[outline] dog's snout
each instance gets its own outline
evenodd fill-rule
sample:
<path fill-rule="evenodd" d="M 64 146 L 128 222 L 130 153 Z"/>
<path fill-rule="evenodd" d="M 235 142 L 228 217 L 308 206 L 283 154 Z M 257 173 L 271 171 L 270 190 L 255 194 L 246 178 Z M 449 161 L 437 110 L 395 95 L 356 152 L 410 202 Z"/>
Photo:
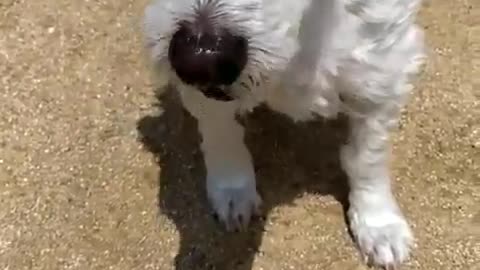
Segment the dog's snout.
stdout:
<path fill-rule="evenodd" d="M 233 34 L 226 29 L 200 24 L 189 24 L 183 23 L 179 28 L 170 41 L 169 53 L 168 57 L 172 67 L 180 79 L 186 83 L 192 85 L 209 86 L 230 85 L 237 79 L 247 63 L 248 55 L 248 41 L 243 37 Z"/>

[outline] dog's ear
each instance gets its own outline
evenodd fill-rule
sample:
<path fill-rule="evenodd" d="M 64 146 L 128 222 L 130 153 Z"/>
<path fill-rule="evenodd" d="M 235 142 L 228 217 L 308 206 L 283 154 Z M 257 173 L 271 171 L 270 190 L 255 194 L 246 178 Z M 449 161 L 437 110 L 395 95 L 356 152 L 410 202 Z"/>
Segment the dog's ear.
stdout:
<path fill-rule="evenodd" d="M 166 59 L 168 51 L 168 46 L 172 35 L 176 29 L 177 17 L 176 9 L 180 8 L 175 0 L 163 0 L 161 1 L 154 1 L 145 8 L 142 24 L 142 28 L 144 44 L 150 55 L 151 60 L 155 62 L 160 62 Z"/>

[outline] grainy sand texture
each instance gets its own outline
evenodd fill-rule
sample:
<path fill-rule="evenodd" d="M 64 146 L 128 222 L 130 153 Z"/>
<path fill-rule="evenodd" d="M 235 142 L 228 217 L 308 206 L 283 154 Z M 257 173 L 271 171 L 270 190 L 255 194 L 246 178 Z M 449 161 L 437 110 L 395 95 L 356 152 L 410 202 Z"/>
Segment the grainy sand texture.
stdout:
<path fill-rule="evenodd" d="M 142 51 L 139 22 L 146 0 L 119 0 L 0 0 L 0 270 L 55 270 L 60 269 L 111 270 L 204 270 L 209 269 L 240 270 L 366 270 L 357 253 L 348 232 L 341 203 L 345 198 L 344 176 L 338 168 L 338 146 L 342 140 L 342 121 L 296 125 L 263 109 L 242 120 L 248 128 L 247 140 L 254 156 L 260 191 L 265 200 L 266 219 L 255 222 L 249 231 L 236 234 L 224 233 L 211 217 L 205 199 L 204 174 L 195 121 L 174 103 L 174 94 L 159 102 Z M 425 0 L 418 21 L 426 30 L 429 58 L 393 140 L 392 170 L 395 193 L 415 232 L 417 245 L 412 257 L 401 270 L 480 270 L 480 0 Z"/>

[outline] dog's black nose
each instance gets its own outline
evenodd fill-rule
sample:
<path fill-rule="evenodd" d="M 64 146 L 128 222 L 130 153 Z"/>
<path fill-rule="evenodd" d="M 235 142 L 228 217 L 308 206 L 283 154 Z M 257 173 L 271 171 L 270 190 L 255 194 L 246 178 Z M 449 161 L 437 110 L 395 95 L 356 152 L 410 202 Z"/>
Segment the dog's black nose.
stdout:
<path fill-rule="evenodd" d="M 219 26 L 212 26 L 201 22 L 199 23 L 181 23 L 179 28 L 172 38 L 170 43 L 168 55 L 171 65 L 178 76 L 182 81 L 188 84 L 206 87 L 215 86 L 230 85 L 237 79 L 247 63 L 248 55 L 248 41 L 243 37 L 233 34 L 226 29 Z"/>

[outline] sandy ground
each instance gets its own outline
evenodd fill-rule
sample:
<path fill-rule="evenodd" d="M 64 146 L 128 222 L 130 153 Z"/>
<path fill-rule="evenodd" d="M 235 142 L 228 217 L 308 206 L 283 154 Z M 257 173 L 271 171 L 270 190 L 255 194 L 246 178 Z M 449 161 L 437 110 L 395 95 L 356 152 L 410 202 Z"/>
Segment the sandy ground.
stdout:
<path fill-rule="evenodd" d="M 275 270 L 300 269 L 365 270 L 354 248 L 346 226 L 342 204 L 346 193 L 343 174 L 338 169 L 337 148 L 343 137 L 342 121 L 295 126 L 284 119 L 264 111 L 259 111 L 243 120 L 249 129 L 247 140 L 254 154 L 260 190 L 266 202 L 267 220 L 256 222 L 248 232 L 233 235 L 223 233 L 212 219 L 206 206 L 203 186 L 204 174 L 194 121 L 172 102 L 160 107 L 142 55 L 137 26 L 145 1 L 123 0 L 46 0 L 40 1 L 0 0 L 0 270 L 42 269 L 46 270 L 67 269 L 140 269 L 181 270 L 210 269 Z M 402 269 L 455 270 L 479 270 L 480 263 L 480 82 L 473 79 L 480 78 L 480 2 L 476 0 L 426 0 L 419 20 L 426 30 L 430 51 L 430 58 L 394 140 L 393 173 L 395 177 L 395 191 L 419 241 L 412 258 Z"/>

